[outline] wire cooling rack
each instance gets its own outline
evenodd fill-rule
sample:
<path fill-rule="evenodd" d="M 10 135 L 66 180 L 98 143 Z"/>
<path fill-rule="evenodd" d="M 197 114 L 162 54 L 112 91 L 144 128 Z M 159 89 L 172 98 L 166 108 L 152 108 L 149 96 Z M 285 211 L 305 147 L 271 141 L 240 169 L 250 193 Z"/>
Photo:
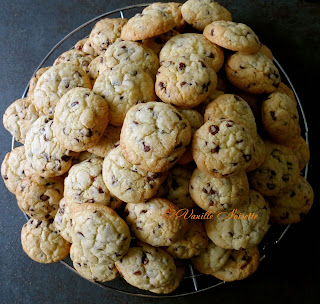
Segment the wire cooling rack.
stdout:
<path fill-rule="evenodd" d="M 128 295 L 133 295 L 142 297 L 163 298 L 170 298 L 195 294 L 201 292 L 223 285 L 225 282 L 210 276 L 199 273 L 193 269 L 192 264 L 187 262 L 186 266 L 186 276 L 181 282 L 179 288 L 171 294 L 167 295 L 156 295 L 146 291 L 138 289 L 126 283 L 123 278 L 118 278 L 112 281 L 104 283 L 96 282 L 91 282 L 102 288 L 116 291 Z M 79 40 L 87 37 L 91 30 L 91 25 L 95 22 L 103 18 L 108 17 L 124 18 L 125 17 L 129 18 L 138 13 L 140 9 L 149 5 L 149 3 L 133 5 L 110 11 L 94 18 L 81 25 L 72 31 L 56 44 L 43 59 L 35 70 L 32 76 L 44 65 L 51 65 L 56 57 L 69 49 Z M 282 239 L 289 229 L 291 225 L 283 226 L 272 225 L 259 247 L 261 257 L 261 261 L 265 259 L 267 255 Z M 308 132 L 308 126 L 305 114 L 301 102 L 293 85 L 289 77 L 278 61 L 274 57 L 274 62 L 287 82 L 295 94 L 298 104 L 299 113 L 303 120 L 302 129 L 305 135 L 305 140 L 309 145 Z M 69 257 L 60 262 L 72 271 L 79 275 L 72 265 L 72 262 Z M 309 163 L 303 171 L 303 176 L 307 179 Z M 29 87 L 28 83 L 23 93 L 22 98 L 26 97 Z M 14 149 L 17 144 L 13 136 L 12 139 L 11 149 Z M 24 214 L 28 221 L 28 215 Z"/>

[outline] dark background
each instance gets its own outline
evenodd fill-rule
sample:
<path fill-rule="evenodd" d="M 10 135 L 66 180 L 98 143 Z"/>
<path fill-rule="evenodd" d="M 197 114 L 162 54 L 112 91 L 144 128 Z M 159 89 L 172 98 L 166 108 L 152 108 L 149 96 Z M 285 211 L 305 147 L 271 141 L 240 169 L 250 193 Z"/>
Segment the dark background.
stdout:
<path fill-rule="evenodd" d="M 319 28 L 320 6 L 319 1 L 265 0 L 246 0 L 238 1 L 218 0 L 232 12 L 235 21 L 246 23 L 254 29 L 262 42 L 269 46 L 292 80 L 304 107 L 309 125 L 309 136 L 312 155 L 308 179 L 315 189 L 315 202 L 311 213 L 304 222 L 294 226 L 272 253 L 260 266 L 257 273 L 246 280 L 225 285 L 210 291 L 193 296 L 162 300 L 165 303 L 320 303 L 320 253 L 319 230 L 318 173 L 316 169 L 318 155 L 317 146 L 319 126 L 318 120 L 319 86 Z M 132 4 L 148 2 L 127 0 L 121 1 L 94 0 L 88 1 L 49 0 L 0 0 L 0 65 L 1 69 L 0 94 L 0 111 L 2 116 L 9 104 L 20 97 L 35 68 L 55 43 L 76 27 L 94 17 L 110 10 Z M 20 230 L 26 219 L 18 208 L 14 197 L 1 182 L 0 215 L 0 303 L 159 303 L 159 300 L 125 296 L 114 292 L 104 290 L 79 277 L 59 263 L 48 265 L 42 265 L 32 261 L 22 250 L 20 242 Z M 1 126 L 0 131 L 0 160 L 11 148 L 11 135 Z"/>

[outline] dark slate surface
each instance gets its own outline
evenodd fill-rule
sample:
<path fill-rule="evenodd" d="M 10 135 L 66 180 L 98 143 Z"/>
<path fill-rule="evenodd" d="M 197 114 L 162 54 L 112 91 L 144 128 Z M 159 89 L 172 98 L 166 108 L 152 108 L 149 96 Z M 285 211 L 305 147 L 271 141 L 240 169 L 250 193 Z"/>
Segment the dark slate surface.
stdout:
<path fill-rule="evenodd" d="M 318 227 L 319 203 L 317 197 L 311 213 L 303 223 L 294 226 L 268 259 L 262 263 L 257 273 L 245 281 L 228 284 L 211 291 L 188 297 L 178 298 L 174 300 L 158 300 L 124 296 L 118 293 L 104 290 L 77 276 L 59 263 L 48 265 L 37 264 L 27 257 L 22 250 L 20 243 L 20 230 L 25 220 L 17 206 L 14 197 L 1 182 L 0 241 L 0 303 L 160 303 L 272 303 L 319 303 L 320 298 L 319 277 L 320 268 Z M 79 0 L 57 1 L 23 0 L 1 0 L 0 17 L 0 62 L 1 70 L 0 93 L 0 105 L 1 117 L 10 103 L 20 97 L 28 80 L 38 64 L 56 42 L 77 26 L 98 15 L 121 6 L 145 2 L 131 0 L 119 1 Z M 220 2 L 229 8 L 233 15 L 235 21 L 241 21 L 252 26 L 263 42 L 268 45 L 290 76 L 303 103 L 309 124 L 312 158 L 310 167 L 309 182 L 317 189 L 317 148 L 318 114 L 317 109 L 319 101 L 318 93 L 319 43 L 319 18 L 320 6 L 318 1 L 266 0 L 245 0 L 241 1 L 221 0 Z M 0 159 L 10 150 L 11 135 L 0 127 Z M 316 198 L 319 191 L 315 188 Z"/>

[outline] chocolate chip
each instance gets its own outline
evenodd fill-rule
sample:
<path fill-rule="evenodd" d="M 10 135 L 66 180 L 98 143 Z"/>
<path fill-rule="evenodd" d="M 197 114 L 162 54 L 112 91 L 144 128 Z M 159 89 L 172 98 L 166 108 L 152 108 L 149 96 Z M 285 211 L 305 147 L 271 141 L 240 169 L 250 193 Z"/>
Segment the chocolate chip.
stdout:
<path fill-rule="evenodd" d="M 184 70 L 186 67 L 185 63 L 181 63 L 183 62 L 179 63 L 179 70 Z"/>
<path fill-rule="evenodd" d="M 274 111 L 270 111 L 270 114 L 273 120 L 276 121 L 277 119 L 275 115 L 275 112 Z"/>
<path fill-rule="evenodd" d="M 65 155 L 64 156 L 63 155 L 61 159 L 66 162 L 70 160 L 71 156 Z"/>
<path fill-rule="evenodd" d="M 180 83 L 181 88 L 182 87 L 188 83 L 184 81 Z"/>
<path fill-rule="evenodd" d="M 70 106 L 73 107 L 77 105 L 78 104 L 80 103 L 77 101 L 74 102 L 72 102 Z"/>
<path fill-rule="evenodd" d="M 210 34 L 212 36 L 214 36 L 214 29 L 211 29 Z"/>
<path fill-rule="evenodd" d="M 178 149 L 178 148 L 182 147 L 182 143 L 180 143 L 174 147 L 174 149 Z"/>
<path fill-rule="evenodd" d="M 49 199 L 49 196 L 42 194 L 40 197 L 41 200 L 44 201 L 45 201 Z"/>
<path fill-rule="evenodd" d="M 243 156 L 246 162 L 250 161 L 251 159 L 251 154 L 245 155 L 244 153 Z"/>
<path fill-rule="evenodd" d="M 149 145 L 144 142 L 143 141 L 144 152 L 149 152 L 151 149 Z"/>
<path fill-rule="evenodd" d="M 37 228 L 41 225 L 42 221 L 38 221 L 36 226 L 34 227 Z"/>
<path fill-rule="evenodd" d="M 211 125 L 208 129 L 211 134 L 214 135 L 218 133 L 219 131 L 219 127 L 216 125 Z"/>
<path fill-rule="evenodd" d="M 166 88 L 163 82 L 161 82 L 160 81 L 159 86 L 162 91 L 163 89 L 166 90 Z"/>
<path fill-rule="evenodd" d="M 218 153 L 220 149 L 220 148 L 221 147 L 217 146 L 209 151 L 212 153 Z"/>
<path fill-rule="evenodd" d="M 137 271 L 132 274 L 134 275 L 141 275 L 141 271 Z"/>
<path fill-rule="evenodd" d="M 267 183 L 267 187 L 268 189 L 273 190 L 275 187 L 275 185 L 270 183 Z"/>

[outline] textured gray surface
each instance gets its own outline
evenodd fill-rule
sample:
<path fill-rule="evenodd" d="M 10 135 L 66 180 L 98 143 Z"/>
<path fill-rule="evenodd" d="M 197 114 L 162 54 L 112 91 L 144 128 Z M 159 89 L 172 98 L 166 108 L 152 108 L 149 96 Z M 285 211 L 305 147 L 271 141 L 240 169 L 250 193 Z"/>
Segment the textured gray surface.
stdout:
<path fill-rule="evenodd" d="M 116 1 L 82 0 L 76 1 L 2 0 L 0 14 L 0 64 L 2 69 L 0 87 L 1 96 L 0 111 L 2 116 L 9 104 L 21 96 L 25 86 L 34 69 L 55 43 L 77 26 L 99 14 L 118 7 L 148 1 Z M 234 20 L 246 23 L 253 27 L 262 41 L 270 47 L 277 58 L 291 77 L 302 101 L 308 118 L 313 159 L 310 168 L 309 180 L 316 187 L 316 169 L 317 149 L 316 144 L 318 125 L 315 106 L 318 101 L 316 96 L 319 62 L 319 26 L 320 6 L 318 1 L 292 1 L 246 0 L 240 1 L 223 0 L 218 1 L 228 7 L 233 14 Z M 23 253 L 20 243 L 20 230 L 25 220 L 17 206 L 13 195 L 7 191 L 1 181 L 0 242 L 0 303 L 158 303 L 158 300 L 130 297 L 104 290 L 77 276 L 59 263 L 51 265 L 36 264 Z M 312 212 L 303 223 L 296 225 L 273 253 L 260 267 L 257 274 L 245 281 L 226 285 L 196 296 L 160 301 L 164 303 L 212 303 L 302 303 L 318 303 L 320 296 L 318 284 L 320 267 L 319 256 L 318 228 L 317 223 L 319 208 L 317 199 Z M 11 135 L 0 127 L 0 155 L 1 161 L 10 148 Z"/>

